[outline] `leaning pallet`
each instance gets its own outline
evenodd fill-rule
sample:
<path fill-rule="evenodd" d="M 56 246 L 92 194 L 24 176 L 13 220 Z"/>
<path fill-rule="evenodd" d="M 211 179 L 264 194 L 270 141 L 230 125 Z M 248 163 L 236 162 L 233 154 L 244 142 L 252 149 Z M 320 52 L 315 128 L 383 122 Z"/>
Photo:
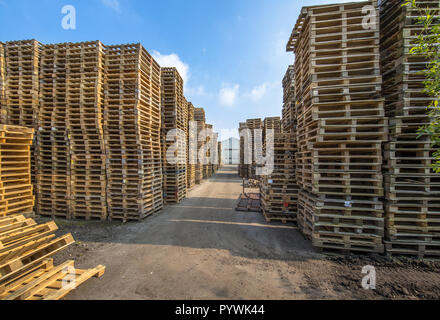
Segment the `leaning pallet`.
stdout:
<path fill-rule="evenodd" d="M 68 135 L 67 104 L 66 88 L 67 84 L 67 66 L 66 62 L 68 43 L 44 45 L 41 53 L 40 64 L 40 109 L 38 122 L 36 154 L 37 162 L 37 204 L 36 208 L 39 215 L 52 217 L 71 218 L 70 203 L 70 169 L 71 159 Z"/>
<path fill-rule="evenodd" d="M 383 90 L 386 101 L 386 115 L 390 117 L 390 139 L 385 145 L 386 173 L 385 177 L 386 217 L 386 252 L 390 255 L 402 255 L 427 259 L 440 259 L 440 228 L 437 215 L 440 211 L 440 177 L 431 169 L 434 161 L 431 136 L 425 135 L 419 136 L 418 129 L 429 123 L 427 108 L 434 99 L 423 92 L 425 77 L 422 71 L 427 68 L 427 59 L 423 56 L 410 54 L 410 50 L 423 27 L 418 21 L 420 10 L 402 6 L 395 1 L 383 0 L 380 7 L 381 31 L 382 68 L 384 77 Z M 433 17 L 440 18 L 440 1 L 416 0 L 417 5 L 430 9 Z"/>
<path fill-rule="evenodd" d="M 81 284 L 92 277 L 101 277 L 105 271 L 105 267 L 101 265 L 93 269 L 87 270 L 82 270 L 74 268 L 74 261 L 68 261 L 56 267 L 53 264 L 52 257 L 74 243 L 73 237 L 69 234 L 56 238 L 54 232 L 58 229 L 54 221 L 43 224 L 37 224 L 33 219 L 25 218 L 22 214 L 0 218 L 0 300 L 59 300 L 75 289 Z"/>
<path fill-rule="evenodd" d="M 103 122 L 104 94 L 104 47 L 100 41 L 75 43 L 67 45 L 66 60 L 66 92 L 67 126 L 70 154 L 70 214 L 73 219 L 98 219 L 103 220 L 107 219 L 106 188 L 106 164 L 104 138 L 102 126 Z"/>
<path fill-rule="evenodd" d="M 104 120 L 104 138 L 106 142 L 107 167 L 107 191 L 108 213 L 110 220 L 140 220 L 162 209 L 163 205 L 162 188 L 161 142 L 160 81 L 161 83 L 160 67 L 140 43 L 107 47 L 105 62 L 106 73 L 107 77 L 105 93 Z"/>
<path fill-rule="evenodd" d="M 162 158 L 164 199 L 164 203 L 169 204 L 177 204 L 185 198 L 187 193 L 187 151 L 186 146 L 188 126 L 188 107 L 187 102 L 183 95 L 183 91 L 184 83 L 176 68 L 161 68 L 161 96 L 162 102 L 161 106 L 162 118 L 162 132 L 161 136 L 162 142 Z M 177 131 L 173 140 L 169 140 L 168 135 L 174 131 Z M 169 159 L 169 153 L 173 148 L 177 148 Z"/>
<path fill-rule="evenodd" d="M 0 125 L 0 217 L 21 213 L 30 215 L 32 213 L 34 204 L 33 187 L 31 180 L 31 146 L 33 141 L 34 129 L 18 126 Z"/>
<path fill-rule="evenodd" d="M 295 85 L 298 152 L 296 156 L 297 170 L 297 182 L 300 187 L 298 203 L 298 223 L 304 235 L 312 240 L 315 246 L 325 251 L 383 253 L 384 220 L 383 211 L 382 142 L 386 141 L 388 133 L 387 120 L 384 116 L 384 102 L 381 96 L 382 78 L 380 74 L 379 35 L 378 21 L 364 29 L 365 6 L 377 7 L 377 0 L 364 2 L 317 6 L 303 8 L 287 47 L 288 51 L 294 51 L 297 58 L 295 65 Z"/>

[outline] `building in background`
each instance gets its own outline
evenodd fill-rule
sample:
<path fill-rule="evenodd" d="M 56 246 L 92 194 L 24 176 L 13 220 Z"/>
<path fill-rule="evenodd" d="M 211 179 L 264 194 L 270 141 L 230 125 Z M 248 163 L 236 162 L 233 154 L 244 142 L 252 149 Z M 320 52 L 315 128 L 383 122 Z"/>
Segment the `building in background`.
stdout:
<path fill-rule="evenodd" d="M 222 158 L 223 164 L 229 164 L 238 165 L 240 161 L 239 157 L 240 155 L 240 141 L 237 139 L 232 137 L 222 142 Z"/>

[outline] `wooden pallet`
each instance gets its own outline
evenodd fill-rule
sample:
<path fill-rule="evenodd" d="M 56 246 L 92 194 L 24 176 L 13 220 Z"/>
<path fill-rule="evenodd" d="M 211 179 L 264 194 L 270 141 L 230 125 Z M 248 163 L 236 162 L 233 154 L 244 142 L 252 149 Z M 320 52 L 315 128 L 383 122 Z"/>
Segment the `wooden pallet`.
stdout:
<path fill-rule="evenodd" d="M 237 205 L 235 209 L 236 211 L 251 212 L 262 212 L 261 207 L 260 194 L 256 193 L 247 193 L 246 195 L 242 194 L 241 194 Z"/>
<path fill-rule="evenodd" d="M 440 243 L 419 242 L 414 240 L 412 241 L 386 241 L 385 246 L 387 255 L 393 257 L 400 257 L 402 256 L 426 260 L 440 260 Z"/>
<path fill-rule="evenodd" d="M 70 153 L 70 216 L 74 218 L 79 217 L 87 219 L 94 217 L 106 218 L 106 178 L 105 174 L 106 168 L 104 139 L 102 123 L 103 118 L 104 80 L 104 46 L 100 41 L 68 44 L 66 51 L 66 92 L 67 124 Z M 85 202 L 95 198 L 100 200 L 101 206 L 90 205 L 86 210 L 81 210 Z"/>
<path fill-rule="evenodd" d="M 0 123 L 2 124 L 6 124 L 7 122 L 7 113 L 6 98 L 5 94 L 6 84 L 6 76 L 5 55 L 5 44 L 1 42 L 0 43 Z"/>
<path fill-rule="evenodd" d="M 247 119 L 246 122 L 246 129 L 249 129 L 251 134 L 249 144 L 252 146 L 256 145 L 255 144 L 255 134 L 256 130 L 263 130 L 264 128 L 263 120 L 259 118 L 255 118 L 257 119 Z M 251 148 L 251 154 L 252 164 L 248 164 L 247 169 L 246 178 L 249 179 L 257 179 L 256 172 L 256 167 L 257 165 L 255 159 L 255 152 L 254 148 Z"/>
<path fill-rule="evenodd" d="M 281 216 L 282 221 L 289 221 L 289 219 L 296 219 L 297 209 L 297 197 L 299 189 L 295 182 L 296 178 L 295 167 L 295 161 L 296 137 L 294 133 L 275 133 L 273 137 L 274 145 L 274 164 L 273 171 L 270 175 L 261 177 L 261 181 L 260 188 L 262 209 L 268 220 L 275 220 Z M 267 152 L 265 140 L 263 148 L 264 152 Z"/>
<path fill-rule="evenodd" d="M 74 261 L 70 260 L 60 265 L 55 267 L 52 258 L 44 261 L 39 269 L 3 287 L 0 294 L 0 300 L 59 300 L 63 298 L 83 283 L 93 277 L 101 278 L 105 271 L 105 267 L 101 265 L 95 268 L 86 270 L 78 269 L 74 267 Z"/>
<path fill-rule="evenodd" d="M 196 164 L 198 155 L 193 152 L 197 149 L 197 142 L 193 142 L 193 132 L 190 132 L 190 122 L 194 120 L 194 106 L 191 102 L 187 102 L 187 112 L 188 116 L 187 131 L 187 188 L 188 190 L 192 188 L 196 185 Z M 194 150 L 192 152 L 190 155 L 190 150 Z"/>
<path fill-rule="evenodd" d="M 287 49 L 296 53 L 293 84 L 296 101 L 294 107 L 298 149 L 296 156 L 296 178 L 301 189 L 298 196 L 298 224 L 305 235 L 314 240 L 314 245 L 323 249 L 344 251 L 381 252 L 384 247 L 380 245 L 384 232 L 383 207 L 379 198 L 385 194 L 382 179 L 382 142 L 388 141 L 388 123 L 385 117 L 385 104 L 381 96 L 383 81 L 380 68 L 380 37 L 378 25 L 370 30 L 362 28 L 363 8 L 367 3 L 377 8 L 377 1 L 366 1 L 362 3 L 353 3 L 315 6 L 303 8 L 290 38 Z M 362 246 L 357 236 L 371 237 L 374 243 Z"/>
<path fill-rule="evenodd" d="M 137 221 L 158 211 L 163 207 L 161 149 L 160 139 L 161 133 L 160 67 L 143 47 L 139 44 L 126 44 L 128 45 L 106 46 L 105 67 L 107 79 L 105 83 L 105 97 L 103 127 L 107 158 L 107 198 L 109 219 L 126 221 L 133 220 Z M 143 90 L 139 83 L 145 84 L 150 90 Z M 120 117 L 123 109 L 124 116 Z"/>
<path fill-rule="evenodd" d="M 6 43 L 4 47 L 5 53 L 4 68 L 5 66 L 5 80 L 3 88 L 4 92 L 2 110 L 2 124 L 15 125 L 36 129 L 38 129 L 38 119 L 40 110 L 39 105 L 39 92 L 40 88 L 39 75 L 39 63 L 42 47 L 41 43 L 35 40 L 25 40 L 21 41 L 10 41 Z M 36 174 L 37 170 L 36 163 L 36 145 L 32 144 L 30 149 L 31 155 L 30 163 L 31 165 L 31 179 L 32 183 L 36 188 Z"/>
<path fill-rule="evenodd" d="M 387 202 L 386 211 L 386 230 L 387 238 L 386 249 L 388 254 L 392 256 L 403 255 L 426 259 L 439 257 L 440 247 L 432 241 L 440 235 L 440 229 L 436 220 L 436 213 L 438 209 L 439 186 L 436 178 L 432 171 L 431 166 L 434 160 L 430 137 L 426 135 L 421 137 L 416 130 L 430 121 L 425 107 L 434 99 L 423 92 L 425 77 L 419 72 L 427 67 L 426 57 L 414 55 L 409 52 L 414 40 L 421 31 L 421 25 L 416 23 L 420 12 L 412 8 L 398 5 L 395 1 L 382 1 L 380 9 L 381 23 L 381 50 L 383 58 L 381 61 L 384 74 L 383 88 L 387 114 L 390 118 L 390 141 L 385 144 L 385 197 Z M 423 1 L 423 7 L 429 7 L 434 15 L 438 15 L 440 8 L 438 1 Z"/>
<path fill-rule="evenodd" d="M 284 224 L 291 223 L 296 223 L 297 221 L 297 219 L 296 214 L 272 214 L 266 213 L 263 209 L 263 215 L 267 222 L 269 223 L 276 222 L 280 222 Z"/>
<path fill-rule="evenodd" d="M 184 146 L 187 140 L 188 126 L 188 103 L 183 95 L 183 81 L 176 68 L 162 68 L 161 73 L 161 97 L 162 101 L 161 105 L 162 119 L 162 157 L 163 179 L 164 203 L 171 203 L 176 204 L 183 200 L 186 196 L 187 190 L 187 150 Z M 178 164 L 172 164 L 167 157 L 167 150 L 177 143 L 182 150 L 176 153 Z M 170 130 L 176 130 L 180 130 L 181 135 L 177 137 L 177 141 L 167 141 L 167 135 Z"/>
<path fill-rule="evenodd" d="M 1 149 L 0 154 L 0 216 L 5 216 L 19 213 L 26 214 L 31 214 L 33 210 L 34 201 L 32 180 L 31 175 L 31 152 L 30 148 L 33 138 L 34 129 L 19 126 L 5 125 L 0 125 L 0 145 Z"/>
<path fill-rule="evenodd" d="M 40 111 L 38 120 L 39 126 L 37 133 L 37 191 L 37 203 L 36 210 L 40 215 L 70 218 L 70 209 L 69 205 L 70 193 L 70 153 L 67 127 L 68 119 L 66 89 L 66 81 L 67 71 L 66 64 L 68 43 L 44 45 L 41 53 L 40 64 Z"/>
<path fill-rule="evenodd" d="M 28 127 L 36 129 L 37 127 L 35 119 L 38 119 L 39 101 L 39 59 L 41 51 L 41 44 L 35 40 L 26 40 L 22 41 L 10 41 L 5 44 L 5 64 L 7 81 L 5 88 L 5 96 L 6 104 L 4 105 L 6 113 L 6 124 L 22 126 Z"/>

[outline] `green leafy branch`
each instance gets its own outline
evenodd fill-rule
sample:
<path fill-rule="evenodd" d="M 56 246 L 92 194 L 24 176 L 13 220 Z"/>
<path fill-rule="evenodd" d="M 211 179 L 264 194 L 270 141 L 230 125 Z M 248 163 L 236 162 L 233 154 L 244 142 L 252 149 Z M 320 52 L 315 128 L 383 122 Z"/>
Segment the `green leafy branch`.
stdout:
<path fill-rule="evenodd" d="M 436 151 L 434 152 L 435 162 L 433 168 L 435 172 L 440 173 L 440 26 L 438 17 L 438 13 L 434 10 L 427 8 L 418 7 L 416 0 L 405 0 L 402 6 L 413 8 L 419 11 L 417 23 L 422 26 L 422 30 L 414 42 L 414 47 L 411 47 L 410 54 L 426 56 L 427 62 L 427 69 L 423 71 L 426 80 L 424 82 L 425 88 L 424 92 L 433 97 L 432 103 L 427 107 L 430 120 L 429 124 L 418 129 L 419 138 L 424 135 L 429 135 Z"/>

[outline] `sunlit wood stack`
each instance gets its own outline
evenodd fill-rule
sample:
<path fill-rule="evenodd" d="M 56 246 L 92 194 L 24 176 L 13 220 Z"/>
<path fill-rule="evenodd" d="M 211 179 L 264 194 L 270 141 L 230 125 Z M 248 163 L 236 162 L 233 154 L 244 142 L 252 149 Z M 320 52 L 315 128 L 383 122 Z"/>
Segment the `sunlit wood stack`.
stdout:
<path fill-rule="evenodd" d="M 38 129 L 39 97 L 39 61 L 42 46 L 37 40 L 24 40 L 22 41 L 10 41 L 5 43 L 5 66 L 6 70 L 4 87 L 5 97 L 1 112 L 3 124 L 23 126 L 30 128 Z M 36 186 L 36 172 L 35 143 L 31 148 L 31 165 L 32 183 Z"/>
<path fill-rule="evenodd" d="M 55 232 L 59 229 L 53 221 L 42 224 L 38 224 L 32 219 L 17 214 L 12 216 L 0 217 L 0 300 L 60 300 L 83 283 L 92 277 L 101 277 L 105 271 L 105 267 L 101 265 L 89 270 L 75 269 L 73 260 L 67 261 L 55 267 L 53 258 L 56 254 L 64 250 L 75 242 L 71 234 L 56 237 Z"/>
<path fill-rule="evenodd" d="M 67 123 L 70 152 L 70 209 L 71 217 L 77 219 L 98 219 L 103 220 L 107 219 L 106 182 L 106 167 L 105 146 L 103 130 L 104 88 L 105 75 L 104 46 L 100 41 L 75 43 L 67 45 L 66 62 L 66 89 Z"/>
<path fill-rule="evenodd" d="M 41 44 L 35 40 L 24 40 L 22 41 L 13 41 L 7 42 L 5 46 L 6 78 L 5 88 L 6 100 L 2 114 L 5 114 L 6 124 L 23 126 L 31 128 L 36 128 L 38 116 L 39 102 L 39 61 L 41 49 Z"/>
<path fill-rule="evenodd" d="M 204 142 L 199 139 L 197 139 L 197 163 L 195 167 L 195 178 L 196 184 L 200 184 L 202 182 L 204 173 L 204 166 L 200 162 L 198 153 L 200 149 L 204 144 Z M 195 108 L 194 111 L 194 120 L 197 124 L 197 127 L 198 135 L 199 137 L 201 131 L 206 129 L 205 128 L 206 122 L 205 112 L 203 108 Z"/>
<path fill-rule="evenodd" d="M 299 194 L 298 223 L 303 233 L 312 240 L 314 245 L 322 249 L 343 252 L 383 252 L 384 220 L 383 202 L 382 151 L 381 145 L 387 138 L 387 120 L 384 116 L 384 102 L 381 96 L 382 77 L 380 71 L 379 20 L 369 19 L 369 25 L 365 26 L 365 6 L 377 7 L 377 0 L 364 2 L 317 6 L 303 8 L 287 47 L 288 51 L 294 51 L 297 60 L 295 66 L 295 93 L 298 103 L 296 107 L 298 152 L 297 157 L 297 181 L 301 189 Z"/>
<path fill-rule="evenodd" d="M 1 193 L 0 206 L 0 217 L 17 214 L 32 214 L 34 204 L 33 187 L 31 180 L 31 147 L 33 139 L 34 129 L 18 126 L 0 125 L 0 189 Z"/>
<path fill-rule="evenodd" d="M 186 100 L 183 95 L 183 81 L 176 68 L 162 68 L 161 73 L 161 95 L 162 103 L 161 107 L 162 117 L 162 147 L 164 202 L 167 203 L 178 203 L 186 197 L 187 189 L 187 150 L 186 146 L 188 127 L 188 105 Z M 177 135 L 174 140 L 168 142 L 167 135 L 173 130 L 178 130 Z M 176 148 L 171 160 L 167 156 L 168 150 L 175 147 Z"/>
<path fill-rule="evenodd" d="M 425 77 L 422 71 L 428 68 L 426 56 L 412 55 L 410 51 L 423 27 L 418 21 L 420 14 L 419 9 L 404 7 L 397 1 L 383 0 L 380 7 L 382 68 L 384 80 L 383 91 L 386 101 L 386 114 L 390 119 L 390 139 L 385 145 L 386 174 L 385 178 L 386 202 L 386 251 L 391 255 L 404 255 L 422 258 L 440 258 L 440 252 L 440 176 L 432 171 L 434 160 L 431 136 L 425 135 L 419 136 L 418 129 L 430 122 L 426 107 L 435 99 L 423 92 Z M 433 17 L 440 18 L 440 2 L 431 0 L 417 1 L 417 5 L 424 8 L 429 8 Z"/>
<path fill-rule="evenodd" d="M 190 129 L 189 123 L 194 120 L 194 105 L 190 102 L 186 105 L 188 105 L 188 124 L 187 147 L 187 188 L 190 189 L 194 187 L 196 183 L 196 166 L 195 162 L 197 155 L 197 143 L 194 139 L 194 133 Z M 190 153 L 190 150 L 192 150 L 193 154 Z"/>
<path fill-rule="evenodd" d="M 5 55 L 5 47 L 4 43 L 0 42 L 0 124 L 2 124 L 6 123 L 7 119 L 6 118 L 7 114 L 6 107 L 5 93 L 6 79 Z"/>
<path fill-rule="evenodd" d="M 69 44 L 62 44 L 44 45 L 41 55 L 40 64 L 40 107 L 37 136 L 36 156 L 37 160 L 37 211 L 39 215 L 67 218 L 71 218 L 70 209 L 70 172 L 71 158 L 68 133 L 67 91 L 67 48 Z"/>
<path fill-rule="evenodd" d="M 105 64 L 107 76 L 105 95 L 104 122 L 104 137 L 107 148 L 107 194 L 109 218 L 121 220 L 139 220 L 158 211 L 163 207 L 162 188 L 161 145 L 161 114 L 160 107 L 161 103 L 160 92 L 161 73 L 160 67 L 141 44 L 126 44 L 128 45 L 108 46 L 106 55 Z"/>
<path fill-rule="evenodd" d="M 296 119 L 295 108 L 296 103 L 295 90 L 295 84 L 294 80 L 295 74 L 294 65 L 289 66 L 283 79 L 283 98 L 282 121 L 282 128 L 284 132 L 290 132 L 295 130 Z"/>

